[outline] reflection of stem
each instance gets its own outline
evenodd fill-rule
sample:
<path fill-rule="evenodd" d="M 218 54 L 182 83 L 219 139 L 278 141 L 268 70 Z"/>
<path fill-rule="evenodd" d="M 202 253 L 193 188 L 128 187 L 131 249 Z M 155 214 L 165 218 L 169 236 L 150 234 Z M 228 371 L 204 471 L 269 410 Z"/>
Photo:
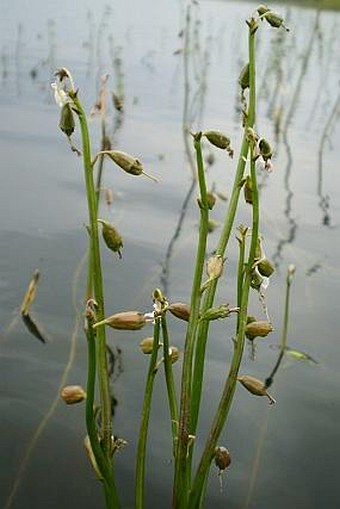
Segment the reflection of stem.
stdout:
<path fill-rule="evenodd" d="M 317 194 L 320 199 L 319 203 L 321 211 L 323 212 L 323 216 L 322 223 L 326 226 L 330 226 L 329 203 L 329 197 L 323 194 L 323 155 L 325 147 L 326 142 L 329 138 L 330 134 L 339 115 L 340 109 L 340 92 L 339 92 L 333 107 L 324 127 L 322 134 L 318 152 L 318 177 Z"/>
<path fill-rule="evenodd" d="M 283 129 L 283 141 L 286 149 L 287 157 L 287 162 L 284 180 L 284 186 L 287 192 L 284 214 L 288 218 L 289 228 L 287 238 L 279 240 L 276 251 L 273 258 L 277 265 L 284 247 L 287 244 L 293 243 L 296 235 L 297 225 L 296 221 L 292 216 L 292 201 L 294 194 L 291 188 L 290 179 L 292 169 L 293 161 L 291 148 L 288 139 L 288 130 L 297 107 L 298 100 L 300 96 L 304 78 L 307 70 L 315 38 L 318 33 L 320 10 L 318 10 L 316 16 L 313 28 L 311 30 L 311 35 L 305 54 L 303 58 L 299 76 L 285 121 Z"/>
<path fill-rule="evenodd" d="M 77 341 L 79 333 L 79 329 L 81 321 L 81 315 L 76 303 L 75 290 L 77 286 L 76 283 L 79 279 L 80 273 L 86 260 L 86 256 L 84 256 L 80 262 L 75 273 L 72 288 L 72 296 L 73 304 L 77 314 L 71 338 L 70 348 L 67 363 L 62 374 L 57 392 L 55 397 L 51 403 L 49 408 L 40 423 L 36 429 L 27 446 L 19 467 L 17 473 L 16 478 L 14 482 L 5 504 L 4 509 L 10 509 L 23 479 L 24 474 L 30 460 L 32 454 L 39 440 L 56 409 L 60 399 L 60 392 L 66 383 L 75 358 Z"/>

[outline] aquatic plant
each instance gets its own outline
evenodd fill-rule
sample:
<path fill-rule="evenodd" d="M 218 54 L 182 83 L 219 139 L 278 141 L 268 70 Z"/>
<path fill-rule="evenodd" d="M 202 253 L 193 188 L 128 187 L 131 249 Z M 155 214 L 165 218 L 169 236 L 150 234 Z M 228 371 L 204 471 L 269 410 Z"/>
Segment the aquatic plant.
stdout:
<path fill-rule="evenodd" d="M 106 326 L 121 330 L 141 330 L 149 320 L 154 323 L 153 336 L 145 339 L 140 346 L 143 353 L 150 356 L 145 388 L 136 458 L 135 508 L 142 509 L 145 503 L 145 482 L 147 442 L 154 383 L 163 366 L 169 407 L 174 464 L 173 505 L 174 509 L 194 509 L 203 507 L 210 467 L 214 462 L 221 474 L 231 465 L 231 444 L 219 445 L 220 436 L 228 418 L 238 380 L 251 395 L 266 396 L 271 404 L 276 400 L 267 392 L 286 350 L 289 298 L 289 292 L 294 269 L 290 266 L 288 274 L 284 329 L 279 359 L 269 377 L 264 381 L 240 372 L 246 338 L 253 343 L 256 337 L 266 337 L 273 329 L 265 306 L 265 318 L 261 319 L 249 316 L 249 298 L 252 291 L 257 292 L 263 303 L 265 288 L 275 269 L 262 250 L 260 216 L 260 200 L 257 179 L 258 171 L 271 171 L 272 147 L 256 130 L 256 34 L 262 21 L 277 29 L 286 28 L 282 17 L 263 4 L 247 21 L 248 33 L 248 60 L 239 80 L 242 105 L 243 136 L 235 174 L 234 183 L 217 246 L 212 255 L 207 256 L 207 241 L 212 222 L 209 214 L 215 203 L 207 186 L 203 152 L 205 143 L 209 143 L 214 150 L 223 150 L 229 158 L 234 156 L 229 136 L 213 129 L 191 133 L 196 161 L 195 168 L 199 191 L 199 230 L 190 303 L 169 302 L 161 289 L 156 288 L 152 295 L 153 311 L 149 313 L 133 310 L 106 315 L 104 303 L 104 281 L 101 264 L 100 231 L 107 247 L 120 256 L 123 246 L 123 238 L 113 225 L 98 216 L 99 191 L 95 178 L 96 163 L 105 160 L 127 173 L 130 178 L 150 176 L 139 159 L 122 151 L 108 148 L 93 155 L 86 114 L 71 74 L 65 67 L 58 70 L 54 84 L 55 98 L 61 109 L 59 126 L 70 142 L 71 149 L 82 157 L 88 207 L 88 280 L 85 311 L 85 330 L 88 348 L 88 374 L 86 392 L 79 386 L 68 386 L 61 394 L 68 405 L 86 400 L 86 419 L 87 435 L 84 444 L 95 473 L 103 486 L 107 509 L 120 508 L 119 494 L 114 471 L 114 454 L 125 444 L 125 440 L 115 437 L 112 431 L 112 415 L 106 337 Z M 200 431 L 198 426 L 204 382 L 207 346 L 211 321 L 228 319 L 236 316 L 232 356 L 228 373 L 206 441 L 196 467 L 194 460 L 195 440 Z M 242 188 L 250 211 L 250 226 L 237 225 L 238 263 L 235 275 L 237 289 L 234 304 L 215 304 L 216 288 L 223 277 L 227 249 L 233 234 Z M 167 318 L 168 312 L 187 322 L 180 390 L 177 394 L 172 366 L 179 358 L 178 349 L 171 344 Z M 81 137 L 81 149 L 77 148 L 71 138 L 79 124 Z M 99 387 L 99 404 L 95 402 L 96 379 Z"/>

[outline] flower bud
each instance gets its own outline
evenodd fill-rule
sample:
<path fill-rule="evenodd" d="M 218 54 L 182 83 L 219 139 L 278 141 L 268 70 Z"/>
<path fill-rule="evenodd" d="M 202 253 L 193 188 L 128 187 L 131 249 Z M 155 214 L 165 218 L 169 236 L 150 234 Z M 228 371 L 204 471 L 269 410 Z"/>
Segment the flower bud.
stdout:
<path fill-rule="evenodd" d="M 223 271 L 223 267 L 224 261 L 222 256 L 220 255 L 214 255 L 208 258 L 206 266 L 207 274 L 210 279 L 214 279 L 218 278 L 222 275 Z"/>
<path fill-rule="evenodd" d="M 254 377 L 247 375 L 243 375 L 245 376 L 238 377 L 237 379 L 248 391 L 254 395 L 259 396 L 264 396 L 268 397 L 270 405 L 276 402 L 274 398 L 267 392 L 265 384 L 260 380 Z"/>
<path fill-rule="evenodd" d="M 120 258 L 122 257 L 121 250 L 123 243 L 122 238 L 114 226 L 104 220 L 98 219 L 98 220 L 102 225 L 102 235 L 105 243 L 108 248 L 114 252 L 117 252 Z"/>
<path fill-rule="evenodd" d="M 152 353 L 153 349 L 154 338 L 152 337 L 145 337 L 139 344 L 140 349 L 144 354 L 148 355 Z"/>
<path fill-rule="evenodd" d="M 169 349 L 169 353 L 170 361 L 173 365 L 179 358 L 179 351 L 177 347 L 173 346 L 172 345 Z"/>
<path fill-rule="evenodd" d="M 70 386 L 65 386 L 61 391 L 60 395 L 62 400 L 67 404 L 74 404 L 82 402 L 86 397 L 86 393 L 82 387 L 78 385 L 68 385 Z"/>
<path fill-rule="evenodd" d="M 244 185 L 244 196 L 246 203 L 253 205 L 253 196 L 252 181 L 250 176 L 248 174 L 247 176 Z"/>
<path fill-rule="evenodd" d="M 260 260 L 257 266 L 258 270 L 261 275 L 265 277 L 269 277 L 272 275 L 275 270 L 275 268 L 272 262 L 267 258 L 264 258 Z"/>
<path fill-rule="evenodd" d="M 264 321 L 254 321 L 247 324 L 245 330 L 246 337 L 250 340 L 252 340 L 257 337 L 266 337 L 269 333 L 273 331 L 273 328 L 271 323 L 263 320 Z"/>
<path fill-rule="evenodd" d="M 108 317 L 101 321 L 96 323 L 93 327 L 95 328 L 102 325 L 107 325 L 115 329 L 120 330 L 138 330 L 142 328 L 146 323 L 146 319 L 143 313 L 136 311 L 128 311 L 126 312 L 120 312 Z"/>
<path fill-rule="evenodd" d="M 223 150 L 227 150 L 230 157 L 233 157 L 233 151 L 231 147 L 231 143 L 230 138 L 225 135 L 220 131 L 216 130 L 212 130 L 204 133 L 204 135 L 212 145 Z"/>
<path fill-rule="evenodd" d="M 231 462 L 231 458 L 228 449 L 222 446 L 220 446 L 215 448 L 214 457 L 215 465 L 219 468 L 220 472 L 224 471 L 230 464 Z"/>
<path fill-rule="evenodd" d="M 73 133 L 75 129 L 75 124 L 73 112 L 71 106 L 69 102 L 66 102 L 62 107 L 60 116 L 59 127 L 64 134 L 68 137 L 70 137 Z"/>
<path fill-rule="evenodd" d="M 176 317 L 185 321 L 189 321 L 190 315 L 190 307 L 188 304 L 179 302 L 177 303 L 170 304 L 168 308 L 171 313 L 172 314 Z"/>
<path fill-rule="evenodd" d="M 249 88 L 250 79 L 249 64 L 250 63 L 248 63 L 244 65 L 239 76 L 238 82 L 242 90 L 243 91 Z"/>

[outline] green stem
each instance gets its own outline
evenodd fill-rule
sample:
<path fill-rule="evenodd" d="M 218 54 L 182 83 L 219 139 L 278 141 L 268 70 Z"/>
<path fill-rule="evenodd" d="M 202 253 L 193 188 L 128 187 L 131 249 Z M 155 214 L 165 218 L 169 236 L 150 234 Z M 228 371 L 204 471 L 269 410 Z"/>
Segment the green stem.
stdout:
<path fill-rule="evenodd" d="M 175 455 L 175 449 L 176 439 L 178 428 L 178 408 L 177 401 L 176 392 L 172 368 L 172 364 L 171 359 L 169 353 L 170 344 L 169 343 L 169 337 L 166 318 L 165 313 L 161 317 L 162 334 L 163 338 L 163 344 L 164 366 L 168 397 L 170 413 L 174 455 Z"/>
<path fill-rule="evenodd" d="M 227 419 L 235 391 L 237 378 L 243 354 L 244 346 L 250 285 L 258 238 L 259 226 L 259 202 L 255 162 L 254 140 L 250 142 L 250 170 L 252 182 L 253 195 L 252 216 L 252 233 L 245 278 L 243 288 L 241 292 L 241 302 L 236 342 L 229 372 L 219 404 L 211 428 L 192 486 L 189 499 L 188 509 L 196 509 L 199 505 L 202 494 L 202 490 L 205 485 L 218 440 Z M 255 60 L 255 34 L 257 26 L 255 20 L 251 19 L 249 23 L 249 52 L 250 74 L 250 83 L 248 117 L 248 128 L 253 126 L 255 121 L 256 91 Z M 249 136 L 247 130 L 244 135 Z"/>
<path fill-rule="evenodd" d="M 145 470 L 146 451 L 148 428 L 151 408 L 151 404 L 154 382 L 157 372 L 156 368 L 159 344 L 160 328 L 160 318 L 155 319 L 154 333 L 153 348 L 151 356 L 147 378 L 143 403 L 137 451 L 136 478 L 135 509 L 143 509 L 144 505 Z"/>
<path fill-rule="evenodd" d="M 95 380 L 96 374 L 96 355 L 95 336 L 93 328 L 93 320 L 87 317 L 87 333 L 88 355 L 88 371 L 87 386 L 86 409 L 86 421 L 87 431 L 90 441 L 91 446 L 103 483 L 107 509 L 115 509 L 119 508 L 119 503 L 118 496 L 114 480 L 111 458 L 106 456 L 99 442 L 98 433 L 94 411 Z"/>
<path fill-rule="evenodd" d="M 90 141 L 87 123 L 86 116 L 81 103 L 76 94 L 74 100 L 81 129 L 83 152 L 83 159 L 89 216 L 90 238 L 90 259 L 91 265 L 90 269 L 95 298 L 97 305 L 97 317 L 99 322 L 104 319 L 104 303 L 102 273 L 100 255 L 97 216 L 97 200 L 93 177 L 93 172 Z M 100 394 L 102 423 L 102 437 L 104 450 L 108 456 L 110 454 L 112 430 L 111 400 L 109 386 L 109 380 L 107 366 L 105 327 L 100 327 L 97 333 L 97 353 L 98 373 Z"/>
<path fill-rule="evenodd" d="M 216 255 L 224 256 L 230 237 L 236 214 L 241 189 L 243 185 L 243 177 L 249 149 L 248 128 L 253 128 L 255 121 L 255 108 L 256 104 L 255 97 L 255 30 L 249 27 L 249 33 L 248 44 L 249 52 L 250 80 L 249 101 L 246 126 L 245 126 L 241 148 L 236 171 L 233 188 L 220 239 L 216 251 Z M 195 434 L 197 426 L 203 383 L 204 366 L 206 346 L 209 328 L 209 321 L 202 321 L 199 326 L 198 333 L 200 340 L 197 345 L 195 356 L 194 374 L 193 376 L 194 384 L 192 396 L 191 411 L 191 432 Z M 213 280 L 206 293 L 202 308 L 202 313 L 213 306 L 218 280 Z"/>
<path fill-rule="evenodd" d="M 194 136 L 194 143 L 197 159 L 198 179 L 200 191 L 200 218 L 199 235 L 193 283 L 191 295 L 190 314 L 185 343 L 182 374 L 181 396 L 177 446 L 175 462 L 175 471 L 173 495 L 173 507 L 177 509 L 185 509 L 189 492 L 190 474 L 190 462 L 188 462 L 189 429 L 190 417 L 190 410 L 192 383 L 192 366 L 193 354 L 198 323 L 200 306 L 200 290 L 205 257 L 208 231 L 208 222 L 209 216 L 207 194 L 201 144 L 201 132 Z"/>

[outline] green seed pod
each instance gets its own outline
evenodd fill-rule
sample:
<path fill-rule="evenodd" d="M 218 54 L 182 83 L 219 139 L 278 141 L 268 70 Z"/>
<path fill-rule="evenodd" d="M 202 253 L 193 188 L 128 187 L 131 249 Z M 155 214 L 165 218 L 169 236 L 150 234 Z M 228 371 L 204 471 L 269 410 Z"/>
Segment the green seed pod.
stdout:
<path fill-rule="evenodd" d="M 284 27 L 288 32 L 289 30 L 286 26 L 285 28 L 283 17 L 278 14 L 275 12 L 271 11 L 267 11 L 264 15 L 264 17 L 266 20 L 272 27 L 277 28 Z"/>
<path fill-rule="evenodd" d="M 239 308 L 231 308 L 230 309 L 229 304 L 223 304 L 215 308 L 211 308 L 206 311 L 200 318 L 200 320 L 207 320 L 211 321 L 212 320 L 223 319 L 229 316 L 231 313 L 240 311 L 239 310 Z"/>
<path fill-rule="evenodd" d="M 103 325 L 107 325 L 115 329 L 120 330 L 138 330 L 142 328 L 146 323 L 146 319 L 143 313 L 136 311 L 129 311 L 117 313 L 101 321 L 94 324 L 93 328 Z"/>
<path fill-rule="evenodd" d="M 154 338 L 152 337 L 145 337 L 139 344 L 140 349 L 144 354 L 148 355 L 152 353 L 153 349 Z"/>
<path fill-rule="evenodd" d="M 252 340 L 257 337 L 266 337 L 269 333 L 273 331 L 273 328 L 271 323 L 267 321 L 263 320 L 261 321 L 254 321 L 247 324 L 245 329 L 245 333 L 246 337 L 250 340 Z"/>
<path fill-rule="evenodd" d="M 244 186 L 244 196 L 246 203 L 253 205 L 253 196 L 252 181 L 250 176 L 248 175 L 247 175 Z"/>
<path fill-rule="evenodd" d="M 116 150 L 108 151 L 107 154 L 119 167 L 129 174 L 138 176 L 143 173 L 143 167 L 140 161 L 137 159 L 124 152 Z"/>
<path fill-rule="evenodd" d="M 248 62 L 247 64 L 245 64 L 240 73 L 239 77 L 238 82 L 242 90 L 243 91 L 249 88 L 250 79 L 249 64 Z"/>
<path fill-rule="evenodd" d="M 172 315 L 176 317 L 185 321 L 189 321 L 190 315 L 190 307 L 188 304 L 179 302 L 177 303 L 170 304 L 168 308 Z"/>
<path fill-rule="evenodd" d="M 272 149 L 268 141 L 263 138 L 261 138 L 258 145 L 259 147 L 260 154 L 265 162 L 272 158 Z"/>
<path fill-rule="evenodd" d="M 276 402 L 274 398 L 267 392 L 265 384 L 260 380 L 254 377 L 247 375 L 243 375 L 245 376 L 238 377 L 237 380 L 252 394 L 258 396 L 264 396 L 268 397 L 270 405 Z"/>
<path fill-rule="evenodd" d="M 70 386 L 65 386 L 61 391 L 60 396 L 63 401 L 67 404 L 74 404 L 82 402 L 86 397 L 86 393 L 82 386 L 76 385 L 68 385 Z"/>
<path fill-rule="evenodd" d="M 108 248 L 114 252 L 117 252 L 120 258 L 122 257 L 121 250 L 123 243 L 122 238 L 114 226 L 104 220 L 98 219 L 98 220 L 102 225 L 102 235 L 105 243 Z"/>
<path fill-rule="evenodd" d="M 73 133 L 75 129 L 75 124 L 73 112 L 71 107 L 69 103 L 67 101 L 62 107 L 60 116 L 59 127 L 64 134 L 68 137 L 70 137 Z"/>
<path fill-rule="evenodd" d="M 257 9 L 258 14 L 261 16 L 267 12 L 270 11 L 270 8 L 267 6 L 263 4 L 260 4 Z"/>
<path fill-rule="evenodd" d="M 218 148 L 222 149 L 226 149 L 230 148 L 230 142 L 231 144 L 230 138 L 229 138 L 221 132 L 217 130 L 213 130 L 205 132 L 203 134 L 208 140 L 211 144 Z"/>
<path fill-rule="evenodd" d="M 275 270 L 275 268 L 273 264 L 269 259 L 265 258 L 263 258 L 258 264 L 257 266 L 258 270 L 262 276 L 266 277 L 270 277 L 273 273 Z"/>
<path fill-rule="evenodd" d="M 222 446 L 220 446 L 215 448 L 214 457 L 215 465 L 219 468 L 220 472 L 224 471 L 230 464 L 231 462 L 231 458 L 228 449 Z"/>

